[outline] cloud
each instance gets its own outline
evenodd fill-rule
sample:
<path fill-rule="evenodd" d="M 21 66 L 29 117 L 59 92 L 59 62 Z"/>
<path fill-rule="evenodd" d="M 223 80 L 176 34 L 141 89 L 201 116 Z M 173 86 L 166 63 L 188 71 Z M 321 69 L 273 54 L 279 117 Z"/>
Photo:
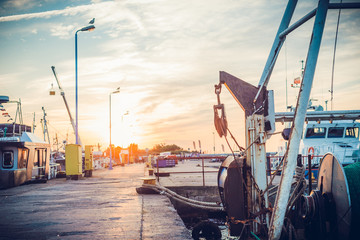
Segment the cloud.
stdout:
<path fill-rule="evenodd" d="M 59 24 L 54 26 L 50 29 L 52 37 L 53 36 L 54 36 L 58 37 L 62 39 L 68 39 L 72 37 L 73 37 L 71 33 L 75 27 L 73 25 L 69 25 Z"/>
<path fill-rule="evenodd" d="M 59 10 L 55 10 L 47 11 L 36 13 L 31 13 L 23 14 L 8 16 L 0 17 L 0 22 L 9 22 L 14 21 L 27 20 L 37 18 L 49 18 L 54 16 L 65 15 L 63 16 L 73 15 L 91 10 L 92 9 L 107 7 L 112 4 L 114 3 L 110 2 L 103 2 L 101 3 L 96 3 L 88 5 L 84 5 L 73 7 L 69 7 L 65 9 Z"/>
<path fill-rule="evenodd" d="M 134 135 L 142 136 L 141 147 L 147 147 L 159 142 L 192 144 L 193 140 L 201 139 L 203 146 L 212 146 L 214 128 L 212 106 L 216 101 L 213 85 L 219 82 L 218 71 L 224 70 L 257 86 L 286 4 L 285 1 L 224 1 L 219 0 L 199 1 L 131 0 L 127 1 L 101 2 L 97 0 L 89 5 L 68 8 L 61 10 L 12 16 L 0 18 L 4 21 L 75 15 L 70 18 L 55 18 L 45 21 L 31 21 L 31 29 L 37 29 L 39 35 L 45 39 L 41 44 L 43 51 L 52 47 L 55 58 L 48 56 L 35 59 L 42 63 L 30 61 L 24 63 L 22 58 L 16 63 L 23 66 L 31 66 L 39 69 L 51 59 L 59 70 L 58 75 L 67 97 L 71 109 L 74 110 L 74 79 L 73 32 L 78 22 L 96 17 L 96 30 L 90 34 L 82 34 L 79 64 L 80 130 L 83 137 L 91 143 L 98 141 L 99 136 L 105 136 L 99 141 L 107 141 L 108 125 L 109 93 L 120 85 L 121 93 L 112 96 L 114 137 L 116 134 L 116 128 L 120 128 L 121 114 L 128 109 L 130 113 L 124 121 L 128 127 L 132 126 Z M 24 96 L 24 110 L 31 111 L 45 103 L 51 123 L 64 132 L 70 126 L 65 108 L 59 95 L 49 97 L 47 92 L 53 77 L 49 70 L 38 70 L 38 76 L 34 76 L 34 71 L 23 68 L 18 76 L 0 75 L 0 83 L 4 79 L 5 88 Z M 336 101 L 349 108 L 358 108 L 359 103 L 357 94 L 352 94 L 350 106 L 346 105 L 348 95 L 357 87 L 359 45 L 358 18 L 346 15 L 341 21 L 336 67 Z M 277 111 L 285 110 L 285 79 L 287 74 L 288 84 L 300 71 L 300 60 L 305 59 L 313 25 L 313 19 L 288 36 L 280 54 L 269 84 L 269 89 L 274 89 Z M 331 63 L 334 28 L 336 24 L 336 14 L 329 12 L 330 22 L 327 23 L 315 76 L 313 94 L 326 95 Z M 230 129 L 243 146 L 244 118 L 242 111 L 227 90 L 223 89 L 220 100 L 225 103 Z M 315 1 L 300 2 L 294 17 L 294 22 L 316 6 Z M 49 38 L 49 34 L 65 40 Z M 38 56 L 27 56 L 21 53 L 24 59 Z M 3 69 L 9 67 L 4 59 Z M 31 39 L 25 35 L 24 39 L 29 43 Z M 291 99 L 298 92 L 292 92 Z M 345 26 L 350 20 L 350 28 Z M 16 87 L 22 85 L 21 90 Z"/>
<path fill-rule="evenodd" d="M 5 0 L 1 3 L 0 4 L 0 12 L 6 12 L 2 9 L 10 10 L 8 9 L 30 9 L 36 6 L 41 6 L 41 4 L 37 2 L 39 1 L 29 0 Z"/>

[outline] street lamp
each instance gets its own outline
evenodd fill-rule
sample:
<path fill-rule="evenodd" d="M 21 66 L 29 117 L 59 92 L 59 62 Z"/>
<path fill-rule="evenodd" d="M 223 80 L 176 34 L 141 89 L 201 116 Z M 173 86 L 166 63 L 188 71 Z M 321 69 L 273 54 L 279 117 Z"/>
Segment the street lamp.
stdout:
<path fill-rule="evenodd" d="M 129 111 L 127 111 L 121 115 L 122 122 L 123 122 L 123 118 L 125 115 L 129 115 Z"/>
<path fill-rule="evenodd" d="M 121 122 L 122 132 L 123 130 L 123 118 L 125 115 L 129 115 L 129 111 L 127 111 L 121 115 Z M 121 144 L 121 148 L 123 148 L 123 140 L 122 138 Z"/>
<path fill-rule="evenodd" d="M 76 136 L 76 144 L 80 143 L 79 142 L 78 131 L 78 72 L 77 53 L 77 35 L 79 31 L 91 31 L 95 29 L 95 27 L 94 25 L 90 25 L 85 27 L 84 27 L 76 31 L 75 36 L 75 73 L 76 77 L 75 82 L 75 88 L 76 114 L 75 134 Z M 94 23 L 94 19 L 91 21 L 89 22 Z"/>
<path fill-rule="evenodd" d="M 110 143 L 109 147 L 110 151 L 110 159 L 109 168 L 107 169 L 112 170 L 112 153 L 111 136 L 111 94 L 121 93 L 120 92 L 120 87 L 117 88 L 117 89 L 109 94 L 109 120 L 110 118 L 109 122 L 110 138 Z"/>

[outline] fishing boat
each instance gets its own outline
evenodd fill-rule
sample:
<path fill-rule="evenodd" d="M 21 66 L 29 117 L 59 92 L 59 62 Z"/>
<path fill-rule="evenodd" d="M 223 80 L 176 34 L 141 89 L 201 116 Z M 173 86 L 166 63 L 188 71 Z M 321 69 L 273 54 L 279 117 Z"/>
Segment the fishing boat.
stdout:
<path fill-rule="evenodd" d="M 327 153 L 331 152 L 336 157 L 340 163 L 344 166 L 360 161 L 360 150 L 359 131 L 360 123 L 355 120 L 360 120 L 360 110 L 324 111 L 323 105 L 313 105 L 313 101 L 317 99 L 310 99 L 306 110 L 308 110 L 304 127 L 299 146 L 299 153 L 302 157 L 302 163 L 306 166 L 311 163 L 315 171 L 315 175 L 317 175 L 317 167 L 319 166 L 321 158 Z M 289 122 L 293 120 L 295 108 L 292 106 L 286 106 L 291 112 L 283 112 L 275 113 L 277 122 L 287 122 L 282 134 L 284 140 L 288 141 L 291 127 Z M 285 155 L 288 143 L 286 141 L 284 145 L 280 145 L 276 154 L 272 156 L 270 165 L 272 170 L 276 169 Z M 302 65 L 300 76 L 294 79 L 294 83 L 290 86 L 296 88 L 300 88 L 300 84 L 304 76 L 304 61 L 301 61 Z M 325 102 L 327 110 L 327 100 Z"/>
<path fill-rule="evenodd" d="M 50 154 L 50 145 L 37 137 L 30 131 L 32 127 L 19 124 L 0 124 L 0 188 L 6 188 L 18 186 L 27 182 L 34 181 L 46 181 L 48 178 Z"/>
<path fill-rule="evenodd" d="M 336 121 L 323 123 L 313 122 L 308 123 L 304 132 L 303 138 L 300 144 L 301 154 L 304 155 L 310 155 L 319 164 L 318 157 L 316 159 L 315 156 L 322 156 L 331 151 L 344 166 L 359 161 L 360 156 L 359 151 L 360 144 L 359 137 L 359 131 L 360 123 L 358 122 L 346 120 L 347 121 Z"/>
<path fill-rule="evenodd" d="M 0 96 L 0 108 L 3 113 L 2 115 L 7 117 L 9 123 L 0 124 L 0 189 L 13 187 L 30 182 L 46 182 L 49 175 L 50 149 L 50 144 L 40 139 L 36 136 L 34 134 L 31 127 L 23 124 L 22 120 L 21 101 L 10 101 L 8 96 Z M 17 109 L 15 119 L 12 119 L 5 109 L 4 103 L 17 103 Z M 16 123 L 18 118 L 20 123 Z"/>
<path fill-rule="evenodd" d="M 307 167 L 310 162 L 313 170 L 314 176 L 317 179 L 317 171 L 323 156 L 327 153 L 331 152 L 343 166 L 355 163 L 360 161 L 360 146 L 359 133 L 360 123 L 356 120 L 360 119 L 360 110 L 342 110 L 340 111 L 308 111 L 299 147 L 299 153 L 302 157 L 302 164 Z M 274 155 L 270 157 L 270 167 L 273 172 L 277 169 L 283 157 L 285 156 L 289 138 L 290 128 L 285 128 L 282 133 L 283 138 L 286 140 L 285 144 L 278 147 L 278 152 Z M 290 121 L 293 116 L 293 112 L 278 112 L 276 116 L 277 121 Z"/>

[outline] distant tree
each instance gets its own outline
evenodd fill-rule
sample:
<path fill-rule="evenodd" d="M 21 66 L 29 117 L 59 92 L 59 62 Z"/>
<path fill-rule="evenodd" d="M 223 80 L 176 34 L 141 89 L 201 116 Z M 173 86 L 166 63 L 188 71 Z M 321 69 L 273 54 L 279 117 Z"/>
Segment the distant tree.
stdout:
<path fill-rule="evenodd" d="M 119 156 L 122 149 L 122 148 L 118 146 L 116 147 L 115 147 L 113 151 L 114 151 L 114 153 L 113 157 L 116 159 L 120 159 L 120 156 Z"/>
<path fill-rule="evenodd" d="M 145 149 L 139 149 L 138 152 L 139 155 L 146 155 L 147 153 Z"/>
<path fill-rule="evenodd" d="M 110 149 L 108 146 L 107 148 L 103 153 L 103 155 L 109 157 L 110 153 Z M 114 149 L 115 147 L 112 143 L 111 147 L 112 145 L 112 155 L 114 155 Z"/>
<path fill-rule="evenodd" d="M 185 150 L 179 150 L 175 151 L 172 151 L 172 154 L 181 155 L 179 154 L 191 153 L 189 151 Z"/>
<path fill-rule="evenodd" d="M 175 144 L 167 145 L 164 143 L 159 143 L 161 144 L 156 144 L 150 151 L 151 154 L 159 154 L 161 152 L 171 152 L 182 151 L 183 149 Z"/>
<path fill-rule="evenodd" d="M 138 144 L 132 143 L 131 143 L 129 147 L 129 151 L 133 156 L 137 156 L 138 154 Z"/>
<path fill-rule="evenodd" d="M 118 146 L 116 148 L 114 144 L 112 144 L 112 159 L 119 159 L 119 155 L 122 149 L 122 148 Z M 103 154 L 105 157 L 105 154 L 108 158 L 110 155 L 110 149 L 108 146 L 107 148 L 104 152 Z"/>

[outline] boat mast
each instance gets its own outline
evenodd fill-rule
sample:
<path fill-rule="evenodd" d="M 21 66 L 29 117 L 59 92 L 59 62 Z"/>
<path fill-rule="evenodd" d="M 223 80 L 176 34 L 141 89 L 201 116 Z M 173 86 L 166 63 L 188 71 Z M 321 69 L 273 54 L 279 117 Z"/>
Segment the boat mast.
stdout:
<path fill-rule="evenodd" d="M 46 135 L 47 137 L 48 142 L 50 145 L 50 139 L 48 129 L 46 117 L 47 113 L 46 115 L 45 108 L 43 107 L 42 106 L 43 114 L 42 124 L 43 128 L 43 133 L 44 141 L 46 141 Z"/>
<path fill-rule="evenodd" d="M 33 126 L 32 133 L 34 133 L 36 127 L 35 122 L 35 111 L 33 114 Z"/>

